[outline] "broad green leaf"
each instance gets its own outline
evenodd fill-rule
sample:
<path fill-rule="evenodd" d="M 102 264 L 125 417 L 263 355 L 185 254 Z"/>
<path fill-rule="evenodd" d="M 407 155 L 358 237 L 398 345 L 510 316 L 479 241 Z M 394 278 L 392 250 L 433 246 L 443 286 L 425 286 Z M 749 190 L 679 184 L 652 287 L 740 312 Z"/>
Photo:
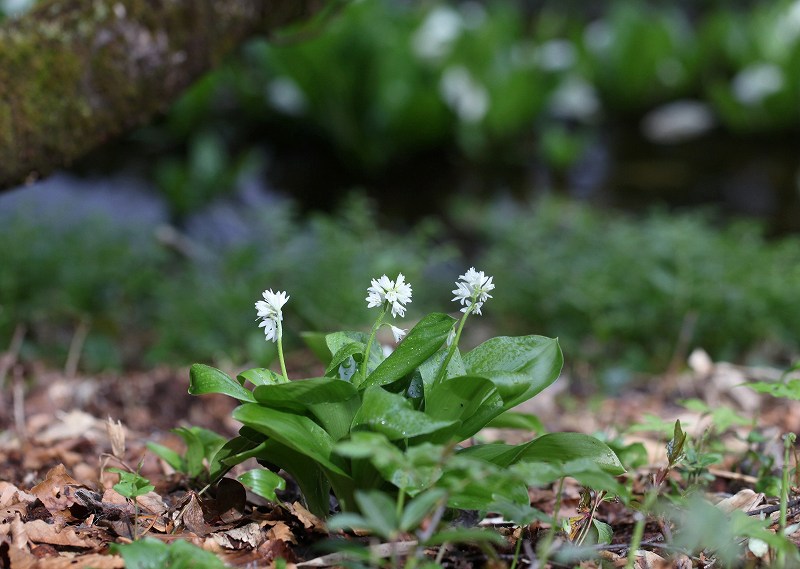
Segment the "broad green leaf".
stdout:
<path fill-rule="evenodd" d="M 284 383 L 284 378 L 271 370 L 264 368 L 253 368 L 240 373 L 237 378 L 243 386 L 246 380 L 255 386 L 281 384 L 279 383 Z"/>
<path fill-rule="evenodd" d="M 333 445 L 333 440 L 327 432 L 310 418 L 267 407 L 254 403 L 246 403 L 233 410 L 233 418 L 258 431 L 265 434 L 286 446 L 312 459 L 328 470 L 342 475 L 346 475 L 339 464 L 335 463 L 331 457 Z"/>
<path fill-rule="evenodd" d="M 193 364 L 190 369 L 190 380 L 189 393 L 193 395 L 199 395 L 213 393 L 218 393 L 228 395 L 241 401 L 255 401 L 253 394 L 229 376 L 220 370 L 203 364 Z"/>
<path fill-rule="evenodd" d="M 331 377 L 339 377 L 339 367 L 348 359 L 357 355 L 362 357 L 358 359 L 363 359 L 363 354 L 365 350 L 366 346 L 358 342 L 351 342 L 341 347 L 332 358 L 325 371 L 325 375 Z"/>
<path fill-rule="evenodd" d="M 168 545 L 161 541 L 150 537 L 146 537 L 130 543 L 124 544 L 111 544 L 111 552 L 119 555 L 123 558 L 126 569 L 162 569 L 166 567 L 178 569 L 198 568 L 207 569 L 224 569 L 225 565 L 213 554 L 183 540 L 178 540 Z"/>
<path fill-rule="evenodd" d="M 385 493 L 378 490 L 371 490 L 369 491 L 356 491 L 355 496 L 355 500 L 358 507 L 364 517 L 377 534 L 387 539 L 392 539 L 398 531 L 398 522 L 395 512 L 395 502 Z"/>
<path fill-rule="evenodd" d="M 250 457 L 243 458 L 242 460 L 236 461 L 234 457 L 238 456 L 247 451 L 251 450 L 259 444 L 245 437 L 240 436 L 232 439 L 225 443 L 215 454 L 209 463 L 210 481 L 213 482 L 225 474 L 233 466 L 242 462 Z M 225 461 L 232 460 L 230 464 Z"/>
<path fill-rule="evenodd" d="M 183 457 L 181 457 L 179 453 L 163 445 L 153 442 L 146 443 L 146 447 L 157 456 L 166 462 L 170 467 L 179 472 L 185 472 L 185 466 Z"/>
<path fill-rule="evenodd" d="M 255 399 L 264 406 L 300 413 L 311 412 L 317 420 L 334 440 L 340 439 L 348 433 L 355 414 L 360 404 L 359 392 L 350 382 L 324 377 L 279 384 L 280 385 L 257 387 L 254 391 Z"/>
<path fill-rule="evenodd" d="M 478 458 L 505 467 L 520 461 L 562 464 L 579 459 L 589 459 L 595 462 L 606 472 L 613 475 L 619 475 L 626 471 L 615 454 L 609 447 L 594 437 L 578 433 L 549 433 L 527 443 L 519 445 L 510 445 L 499 443 L 495 443 L 484 445 L 477 445 L 464 449 L 458 453 L 473 458 Z"/>
<path fill-rule="evenodd" d="M 592 521 L 594 528 L 597 533 L 596 544 L 607 545 L 611 543 L 613 536 L 613 530 L 611 526 L 605 523 L 593 518 Z"/>
<path fill-rule="evenodd" d="M 364 431 L 352 433 L 351 440 L 339 442 L 334 449 L 336 453 L 353 459 L 368 459 L 386 481 L 403 490 L 412 497 L 431 486 L 441 475 L 444 447 L 427 443 L 413 445 L 403 452 L 383 435 L 378 433 Z"/>
<path fill-rule="evenodd" d="M 241 483 L 249 488 L 256 494 L 266 499 L 275 502 L 279 501 L 274 491 L 285 489 L 285 480 L 277 474 L 269 470 L 263 469 L 254 469 L 245 472 L 237 478 Z"/>
<path fill-rule="evenodd" d="M 509 411 L 507 411 L 491 420 L 486 426 L 491 428 L 506 429 L 514 429 L 530 431 L 537 433 L 543 434 L 546 430 L 542 422 L 537 416 L 531 414 Z"/>
<path fill-rule="evenodd" d="M 203 473 L 203 462 L 205 455 L 203 443 L 197 434 L 185 427 L 180 427 L 172 430 L 184 440 L 187 448 L 184 458 L 185 466 L 185 474 L 192 478 L 197 478 Z"/>
<path fill-rule="evenodd" d="M 372 527 L 368 520 L 364 517 L 358 514 L 347 512 L 334 515 L 327 523 L 327 527 L 329 531 L 333 531 L 343 529 L 350 529 L 365 530 L 378 534 L 378 528 Z"/>
<path fill-rule="evenodd" d="M 493 418 L 503 412 L 503 401 L 495 384 L 486 378 L 465 376 L 450 378 L 431 386 L 425 402 L 425 414 L 436 420 L 453 421 L 460 423 L 456 428 L 439 433 L 429 438 L 434 442 L 444 442 L 451 437 L 460 441 L 470 437 L 479 431 Z"/>
<path fill-rule="evenodd" d="M 540 336 L 526 336 L 522 337 L 497 337 L 484 342 L 464 356 L 464 362 L 468 374 L 489 378 L 496 385 L 503 399 L 505 409 L 509 409 L 533 397 L 555 381 L 559 376 L 563 363 L 563 357 L 557 340 Z"/>
<path fill-rule="evenodd" d="M 342 331 L 328 334 L 325 339 L 329 350 L 333 357 L 349 344 L 354 344 L 359 347 L 362 354 L 368 341 L 368 335 L 362 332 L 352 331 Z M 369 356 L 368 369 L 373 371 L 385 359 L 382 350 L 378 349 L 372 349 Z M 330 358 L 327 363 L 330 364 L 331 360 Z M 373 348 L 377 347 L 373 344 Z"/>
<path fill-rule="evenodd" d="M 420 365 L 418 369 L 423 383 L 426 396 L 440 372 L 443 363 L 450 348 L 445 344 L 435 353 Z M 467 375 L 466 369 L 463 362 L 460 350 L 456 348 L 446 370 L 445 378 L 463 376 Z"/>
<path fill-rule="evenodd" d="M 415 530 L 426 516 L 432 513 L 433 509 L 446 501 L 447 493 L 444 489 L 438 488 L 429 490 L 418 495 L 410 501 L 408 503 L 403 510 L 399 524 L 399 530 L 406 532 Z"/>
<path fill-rule="evenodd" d="M 367 378 L 361 388 L 388 384 L 406 376 L 436 352 L 445 342 L 456 320 L 444 313 L 432 313 L 425 317 L 412 328 L 404 339 L 399 343 L 395 349 Z"/>
<path fill-rule="evenodd" d="M 404 439 L 432 433 L 455 425 L 457 421 L 436 421 L 424 413 L 413 409 L 410 401 L 400 394 L 391 393 L 380 387 L 375 386 L 367 389 L 364 393 L 362 404 L 353 420 L 352 430 L 369 430 L 381 433 L 391 440 Z"/>

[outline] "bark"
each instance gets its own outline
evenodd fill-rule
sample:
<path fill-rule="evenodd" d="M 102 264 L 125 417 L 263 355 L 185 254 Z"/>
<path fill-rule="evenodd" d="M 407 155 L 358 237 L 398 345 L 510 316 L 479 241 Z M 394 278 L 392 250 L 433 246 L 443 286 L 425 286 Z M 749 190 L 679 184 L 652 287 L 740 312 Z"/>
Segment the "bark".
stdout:
<path fill-rule="evenodd" d="M 147 122 L 154 115 L 165 110 L 196 78 L 216 65 L 239 44 L 255 34 L 270 32 L 322 10 L 324 0 L 45 0 L 19 19 L 5 21 L 0 28 L 0 190 L 43 177 L 53 170 L 66 165 L 111 138 Z"/>

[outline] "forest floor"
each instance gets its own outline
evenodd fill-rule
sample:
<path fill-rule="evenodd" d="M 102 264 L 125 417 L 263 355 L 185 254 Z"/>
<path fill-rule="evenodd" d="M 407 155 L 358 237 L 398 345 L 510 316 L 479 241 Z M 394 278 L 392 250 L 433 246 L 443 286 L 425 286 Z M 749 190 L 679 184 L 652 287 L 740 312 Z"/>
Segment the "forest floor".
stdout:
<path fill-rule="evenodd" d="M 326 557 L 314 546 L 329 537 L 323 522 L 305 510 L 295 494 L 288 490 L 281 505 L 272 504 L 248 491 L 234 480 L 203 494 L 144 446 L 151 441 L 182 451 L 182 440 L 169 429 L 190 425 L 208 428 L 225 436 L 233 436 L 239 427 L 230 417 L 235 401 L 220 395 L 193 397 L 187 393 L 189 370 L 162 369 L 120 375 L 72 376 L 31 365 L 1 365 L 0 419 L 0 569 L 79 568 L 111 569 L 126 566 L 122 557 L 109 551 L 109 543 L 128 543 L 143 534 L 168 543 L 185 539 L 217 555 L 232 567 L 272 567 L 278 558 L 299 566 L 342 565 L 342 558 Z M 700 440 L 716 427 L 715 441 L 725 446 L 721 460 L 703 469 L 704 495 L 726 512 L 735 509 L 768 511 L 777 500 L 756 490 L 765 469 L 747 468 L 747 457 L 772 461 L 772 474 L 778 474 L 783 460 L 782 433 L 800 432 L 800 403 L 757 394 L 740 384 L 752 379 L 775 379 L 781 375 L 777 370 L 716 364 L 701 359 L 694 370 L 678 375 L 651 378 L 646 388 L 633 389 L 613 398 L 581 397 L 566 376 L 534 399 L 523 410 L 537 415 L 548 430 L 605 433 L 644 443 L 650 463 L 625 475 L 635 492 L 643 492 L 666 461 L 664 426 L 679 420 L 691 437 Z M 481 524 L 495 527 L 508 538 L 508 547 L 487 558 L 483 551 L 466 547 L 449 549 L 442 562 L 446 567 L 511 566 L 517 550 L 517 567 L 535 566 L 534 549 L 550 526 L 540 521 L 520 530 L 496 520 L 484 520 Z M 690 551 L 668 546 L 673 529 L 656 520 L 646 525 L 636 567 L 721 567 L 711 551 Z M 601 502 L 594 515 L 613 529 L 611 544 L 596 548 L 597 559 L 581 562 L 580 567 L 623 567 L 637 515 L 633 509 L 614 500 Z M 112 489 L 119 475 L 106 471 L 108 467 L 130 468 L 151 481 L 156 490 L 139 497 L 137 513 L 131 502 Z M 560 519 L 586 517 L 580 506 L 581 487 L 568 481 L 562 488 Z M 556 487 L 531 489 L 532 505 L 551 515 L 556 503 Z M 722 408 L 755 421 L 749 425 L 714 425 L 714 411 Z M 531 434 L 486 430 L 480 438 L 519 441 Z M 743 548 L 737 562 L 756 567 L 766 561 Z M 678 402 L 695 397 L 713 411 L 689 410 Z M 652 425 L 652 430 L 629 428 L 636 424 Z M 679 488 L 685 479 L 677 474 L 672 481 Z M 565 534 L 557 533 L 556 542 L 569 540 Z M 794 511 L 789 509 L 789 523 L 795 521 Z"/>

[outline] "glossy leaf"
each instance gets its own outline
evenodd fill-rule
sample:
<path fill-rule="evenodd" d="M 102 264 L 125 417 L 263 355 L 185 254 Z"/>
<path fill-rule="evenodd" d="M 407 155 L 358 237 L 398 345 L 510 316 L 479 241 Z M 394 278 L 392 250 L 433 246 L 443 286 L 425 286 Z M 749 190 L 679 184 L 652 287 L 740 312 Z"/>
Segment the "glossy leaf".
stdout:
<path fill-rule="evenodd" d="M 235 380 L 220 370 L 203 364 L 193 364 L 190 369 L 190 380 L 189 393 L 193 395 L 199 395 L 213 393 L 218 393 L 228 395 L 241 401 L 255 401 L 252 393 Z"/>
<path fill-rule="evenodd" d="M 549 433 L 527 443 L 519 445 L 510 445 L 499 443 L 473 446 L 465 449 L 459 453 L 474 458 L 478 458 L 505 467 L 521 461 L 540 462 L 561 464 L 580 459 L 589 459 L 593 461 L 605 471 L 613 475 L 619 475 L 626 471 L 615 454 L 609 447 L 594 437 L 578 433 Z"/>
<path fill-rule="evenodd" d="M 456 320 L 444 313 L 432 313 L 425 317 L 412 328 L 404 339 L 400 342 L 392 353 L 370 374 L 362 387 L 367 387 L 383 385 L 393 382 L 409 374 L 438 350 L 445 342 Z"/>
<path fill-rule="evenodd" d="M 369 430 L 381 433 L 391 440 L 410 438 L 435 432 L 455 425 L 456 421 L 440 421 L 433 419 L 424 413 L 413 409 L 410 401 L 400 394 L 391 393 L 378 386 L 367 389 L 364 393 L 362 404 L 353 421 L 352 430 Z"/>
<path fill-rule="evenodd" d="M 540 419 L 536 416 L 531 414 L 511 411 L 507 411 L 491 420 L 486 426 L 491 428 L 506 429 L 515 429 L 528 431 L 543 434 L 546 430 Z"/>
<path fill-rule="evenodd" d="M 333 441 L 328 433 L 310 418 L 267 407 L 254 403 L 246 403 L 236 408 L 233 412 L 233 418 L 258 431 L 267 435 L 290 448 L 316 461 L 323 467 L 339 474 L 346 475 L 341 467 L 331 459 Z"/>
<path fill-rule="evenodd" d="M 493 418 L 503 412 L 504 406 L 503 401 L 494 383 L 484 377 L 466 377 L 450 378 L 431 386 L 425 402 L 425 413 L 433 419 L 458 422 L 458 426 L 429 439 L 435 442 L 445 442 L 449 437 L 462 441 L 478 432 Z"/>
<path fill-rule="evenodd" d="M 526 336 L 522 337 L 497 337 L 486 341 L 464 356 L 464 362 L 468 374 L 489 378 L 496 385 L 504 401 L 504 408 L 509 409 L 533 397 L 555 381 L 559 376 L 563 363 L 563 357 L 557 340 L 540 336 Z"/>
<path fill-rule="evenodd" d="M 246 380 L 255 386 L 281 384 L 279 383 L 284 383 L 284 378 L 271 370 L 264 368 L 253 368 L 240 373 L 237 378 L 243 386 Z"/>
<path fill-rule="evenodd" d="M 277 474 L 269 470 L 263 469 L 253 469 L 242 474 L 237 478 L 241 483 L 249 488 L 256 494 L 266 499 L 274 502 L 278 501 L 275 491 L 285 489 L 285 480 Z"/>
<path fill-rule="evenodd" d="M 346 344 L 335 353 L 325 371 L 325 375 L 331 377 L 339 377 L 339 368 L 345 361 L 358 355 L 360 357 L 355 359 L 359 361 L 363 358 L 363 354 L 365 350 L 365 345 L 358 342 L 351 342 Z"/>
<path fill-rule="evenodd" d="M 348 433 L 355 414 L 360 404 L 359 392 L 350 382 L 324 377 L 279 384 L 279 385 L 258 387 L 254 391 L 255 399 L 264 406 L 300 413 L 311 412 L 334 440 L 340 439 Z"/>

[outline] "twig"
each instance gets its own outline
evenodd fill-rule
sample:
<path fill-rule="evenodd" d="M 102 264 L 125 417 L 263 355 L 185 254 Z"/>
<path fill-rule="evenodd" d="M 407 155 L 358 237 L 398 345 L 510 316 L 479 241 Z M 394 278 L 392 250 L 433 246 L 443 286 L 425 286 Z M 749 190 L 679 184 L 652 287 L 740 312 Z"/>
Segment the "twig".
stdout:
<path fill-rule="evenodd" d="M 89 333 L 90 325 L 88 318 L 84 317 L 80 321 L 73 335 L 70 345 L 65 365 L 65 375 L 69 378 L 75 377 L 80 359 L 86 339 Z"/>
<path fill-rule="evenodd" d="M 746 512 L 750 516 L 754 516 L 763 514 L 768 515 L 777 512 L 781 510 L 781 504 L 774 504 L 776 505 L 768 506 Z M 788 501 L 786 504 L 787 508 L 792 508 L 800 506 L 800 497 Z"/>
<path fill-rule="evenodd" d="M 0 356 L 0 390 L 4 387 L 6 378 L 9 370 L 17 363 L 18 357 L 21 350 L 24 338 L 27 330 L 24 325 L 18 324 L 15 328 L 9 347 L 8 351 Z"/>

